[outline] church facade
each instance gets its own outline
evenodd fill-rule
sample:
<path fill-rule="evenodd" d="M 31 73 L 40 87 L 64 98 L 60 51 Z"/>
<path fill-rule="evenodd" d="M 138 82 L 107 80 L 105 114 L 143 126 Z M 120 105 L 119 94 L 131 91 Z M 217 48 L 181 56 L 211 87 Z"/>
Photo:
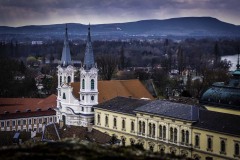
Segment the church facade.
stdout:
<path fill-rule="evenodd" d="M 84 62 L 80 69 L 80 78 L 81 86 L 78 98 L 73 95 L 73 89 L 71 85 L 74 81 L 74 73 L 76 72 L 76 68 L 72 64 L 68 38 L 67 27 L 66 27 L 64 43 L 62 54 L 61 63 L 57 68 L 58 76 L 58 87 L 57 106 L 56 111 L 57 121 L 61 121 L 65 124 L 70 125 L 83 126 L 87 127 L 88 125 L 92 124 L 94 115 L 94 111 L 92 106 L 98 104 L 98 88 L 97 84 L 98 76 L 98 70 L 94 63 L 94 59 L 90 33 L 90 27 L 88 28 L 88 32 L 86 48 Z"/>

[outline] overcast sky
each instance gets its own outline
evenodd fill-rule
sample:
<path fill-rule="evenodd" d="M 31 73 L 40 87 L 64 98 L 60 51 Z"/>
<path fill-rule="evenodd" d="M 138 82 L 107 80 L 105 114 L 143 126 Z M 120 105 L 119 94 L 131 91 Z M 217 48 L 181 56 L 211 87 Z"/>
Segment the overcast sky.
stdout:
<path fill-rule="evenodd" d="M 110 23 L 136 21 L 146 19 L 165 19 L 177 17 L 187 17 L 192 16 L 197 17 L 206 16 L 210 16 L 229 23 L 240 25 L 240 0 L 0 0 L 0 25 L 15 26 L 50 24 L 65 23 L 76 23 L 89 24 L 87 23 L 95 24 Z"/>

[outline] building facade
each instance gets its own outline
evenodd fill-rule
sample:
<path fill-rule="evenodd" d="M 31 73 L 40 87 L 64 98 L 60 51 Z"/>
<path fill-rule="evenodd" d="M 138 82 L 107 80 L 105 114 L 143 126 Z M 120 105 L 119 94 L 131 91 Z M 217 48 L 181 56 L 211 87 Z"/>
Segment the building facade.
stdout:
<path fill-rule="evenodd" d="M 180 155 L 198 160 L 202 159 L 206 160 L 211 159 L 223 160 L 230 159 L 240 159 L 239 149 L 240 141 L 240 128 L 235 122 L 240 121 L 240 117 L 238 116 L 204 110 L 197 107 L 193 106 L 158 100 L 150 101 L 136 99 L 130 98 L 118 97 L 93 107 L 95 110 L 95 123 L 94 128 L 106 133 L 110 135 L 114 135 L 122 141 L 122 145 L 142 144 L 144 148 L 155 152 L 168 153 Z"/>

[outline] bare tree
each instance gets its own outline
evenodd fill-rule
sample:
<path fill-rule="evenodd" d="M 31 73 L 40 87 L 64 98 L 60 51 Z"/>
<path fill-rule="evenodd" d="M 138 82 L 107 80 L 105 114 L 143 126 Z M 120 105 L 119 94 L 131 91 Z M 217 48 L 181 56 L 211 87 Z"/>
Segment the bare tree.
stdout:
<path fill-rule="evenodd" d="M 106 80 L 111 80 L 112 77 L 116 71 L 117 66 L 118 62 L 118 60 L 114 55 L 106 54 L 107 55 L 103 55 L 96 58 L 98 59 L 96 59 L 99 70 L 99 72 L 101 79 Z"/>

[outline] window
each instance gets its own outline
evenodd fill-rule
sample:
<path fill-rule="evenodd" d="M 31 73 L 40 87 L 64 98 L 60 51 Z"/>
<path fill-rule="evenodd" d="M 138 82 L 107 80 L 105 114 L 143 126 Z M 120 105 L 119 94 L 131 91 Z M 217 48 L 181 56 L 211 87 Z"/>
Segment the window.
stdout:
<path fill-rule="evenodd" d="M 234 149 L 235 156 L 239 156 L 240 154 L 240 149 L 239 151 L 240 147 L 239 149 L 239 143 L 235 143 L 235 147 L 234 145 L 235 151 Z"/>
<path fill-rule="evenodd" d="M 62 76 L 60 76 L 60 86 L 62 83 Z"/>
<path fill-rule="evenodd" d="M 108 126 L 108 116 L 105 116 L 105 126 Z"/>
<path fill-rule="evenodd" d="M 39 118 L 39 123 L 42 123 L 42 118 Z"/>
<path fill-rule="evenodd" d="M 50 117 L 50 122 L 52 122 L 52 117 Z"/>
<path fill-rule="evenodd" d="M 210 151 L 212 150 L 212 139 L 213 138 L 209 137 L 207 139 L 207 150 Z"/>
<path fill-rule="evenodd" d="M 221 140 L 220 144 L 221 148 L 220 149 L 220 153 L 224 154 L 226 150 L 226 145 L 224 140 Z"/>
<path fill-rule="evenodd" d="M 4 127 L 5 126 L 3 121 L 2 123 L 1 121 L 1 127 Z"/>
<path fill-rule="evenodd" d="M 82 111 L 84 111 L 84 107 L 82 107 Z"/>
<path fill-rule="evenodd" d="M 177 130 L 175 127 L 174 132 L 174 141 L 176 144 L 177 140 L 177 133 L 178 135 Z"/>
<path fill-rule="evenodd" d="M 152 137 L 155 137 L 155 132 L 156 128 L 155 130 L 155 124 L 153 124 L 152 129 Z"/>
<path fill-rule="evenodd" d="M 186 131 L 182 130 L 182 143 L 186 142 L 185 141 L 185 132 Z"/>
<path fill-rule="evenodd" d="M 186 131 L 186 144 L 190 143 L 189 142 L 189 131 Z"/>
<path fill-rule="evenodd" d="M 94 96 L 91 96 L 91 100 L 93 101 L 94 100 Z"/>
<path fill-rule="evenodd" d="M 142 133 L 145 134 L 145 122 L 143 122 L 142 125 L 143 125 L 142 128 Z"/>
<path fill-rule="evenodd" d="M 195 147 L 199 147 L 199 142 L 200 140 L 199 135 L 195 135 Z"/>
<path fill-rule="evenodd" d="M 113 121 L 114 121 L 113 127 L 117 127 L 117 121 L 115 117 Z"/>
<path fill-rule="evenodd" d="M 123 118 L 122 123 L 122 129 L 125 130 L 125 120 Z"/>
<path fill-rule="evenodd" d="M 68 77 L 68 83 L 72 82 L 71 81 L 71 77 L 69 75 Z"/>
<path fill-rule="evenodd" d="M 91 90 L 94 90 L 94 79 L 91 79 Z"/>
<path fill-rule="evenodd" d="M 94 112 L 94 108 L 91 108 L 91 111 Z"/>
<path fill-rule="evenodd" d="M 159 138 L 162 138 L 163 132 L 163 130 L 161 129 L 163 129 L 161 124 L 160 126 L 159 124 Z"/>
<path fill-rule="evenodd" d="M 48 119 L 46 118 L 44 118 L 44 122 L 47 123 L 48 121 Z"/>
<path fill-rule="evenodd" d="M 34 119 L 34 124 L 37 124 L 37 119 Z"/>
<path fill-rule="evenodd" d="M 12 126 L 15 126 L 16 122 L 15 120 L 13 121 L 12 122 Z"/>
<path fill-rule="evenodd" d="M 139 133 L 142 133 L 142 124 L 140 120 L 139 123 Z"/>
<path fill-rule="evenodd" d="M 85 89 L 85 79 L 82 79 L 82 89 Z"/>
<path fill-rule="evenodd" d="M 63 95 L 63 99 L 66 99 L 66 96 L 64 92 Z"/>
<path fill-rule="evenodd" d="M 28 124 L 31 124 L 31 119 L 29 119 Z"/>
<path fill-rule="evenodd" d="M 8 120 L 7 122 L 7 127 L 9 127 L 10 126 L 10 122 Z"/>
<path fill-rule="evenodd" d="M 166 126 L 163 126 L 163 139 L 166 139 Z"/>
<path fill-rule="evenodd" d="M 149 136 L 153 135 L 152 134 L 151 130 L 152 132 L 152 126 L 150 122 L 149 125 Z"/>
<path fill-rule="evenodd" d="M 134 122 L 132 120 L 131 125 L 131 131 L 134 131 Z"/>
<path fill-rule="evenodd" d="M 97 124 L 100 124 L 100 115 L 98 113 L 97 120 Z"/>
<path fill-rule="evenodd" d="M 26 125 L 26 120 L 23 120 L 23 125 Z"/>
<path fill-rule="evenodd" d="M 82 96 L 82 100 L 84 100 L 84 96 Z"/>
<path fill-rule="evenodd" d="M 21 125 L 21 120 L 18 120 L 17 123 L 19 125 Z"/>
<path fill-rule="evenodd" d="M 170 141 L 173 141 L 173 128 L 171 126 L 170 131 Z"/>

